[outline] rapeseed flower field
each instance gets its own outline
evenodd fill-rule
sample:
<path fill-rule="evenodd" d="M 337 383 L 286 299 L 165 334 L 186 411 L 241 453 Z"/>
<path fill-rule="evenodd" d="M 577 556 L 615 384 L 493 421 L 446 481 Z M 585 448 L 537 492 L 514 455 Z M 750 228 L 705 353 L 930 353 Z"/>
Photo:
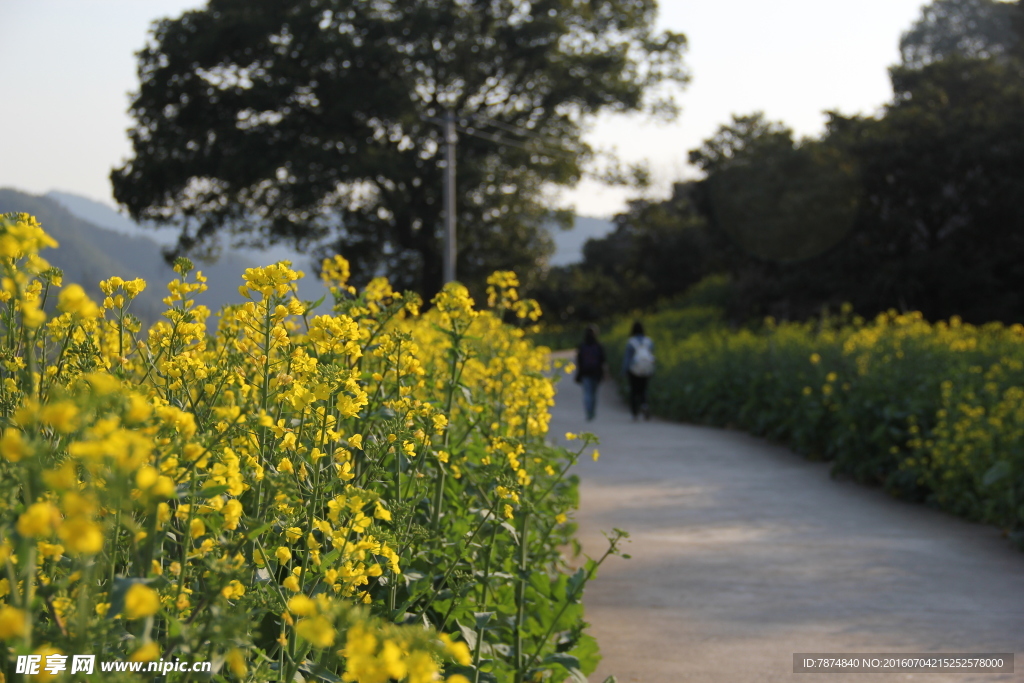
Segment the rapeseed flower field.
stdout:
<path fill-rule="evenodd" d="M 710 308 L 671 310 L 655 314 L 646 321 L 658 349 L 658 370 L 651 386 L 651 405 L 656 412 L 669 418 L 735 427 L 788 444 L 811 458 L 832 461 L 835 473 L 880 486 L 902 498 L 929 503 L 967 518 L 999 526 L 1008 535 L 1020 540 L 1024 531 L 1024 326 L 995 323 L 978 326 L 963 323 L 959 318 L 929 323 L 918 313 L 885 312 L 868 321 L 853 314 L 848 305 L 838 313 L 807 322 L 777 322 L 770 318 L 758 326 L 730 330 Z M 609 348 L 621 348 L 629 329 L 620 324 L 609 337 Z"/>
<path fill-rule="evenodd" d="M 59 664 L 71 654 L 129 662 L 184 660 L 210 662 L 209 681 L 454 682 L 562 680 L 591 672 L 600 657 L 582 618 L 581 592 L 603 556 L 570 573 L 558 549 L 571 543 L 578 484 L 569 469 L 594 441 L 586 436 L 574 452 L 545 443 L 554 390 L 545 349 L 535 347 L 506 319 L 537 320 L 537 304 L 519 299 L 515 274 L 498 272 L 490 279 L 490 309 L 479 311 L 463 286 L 449 283 L 424 314 L 417 296 L 396 292 L 381 278 L 359 291 L 348 284 L 349 265 L 341 256 L 325 261 L 321 273 L 333 300 L 310 304 L 293 296 L 300 274 L 287 261 L 246 271 L 240 290 L 247 302 L 214 313 L 195 302 L 206 281 L 186 258 L 174 265 L 179 277 L 168 285 L 163 319 L 145 331 L 130 304 L 150 283 L 112 277 L 99 284 L 105 298 L 98 303 L 46 262 L 40 251 L 58 246 L 31 215 L 9 213 L 0 218 L 0 668 L 9 678 L 33 654 L 43 665 L 31 680 L 91 680 Z M 104 681 L 153 680 L 124 668 L 102 675 Z M 193 674 L 171 671 L 164 680 L 198 680 Z M 614 533 L 605 556 L 616 552 L 622 533 Z"/>

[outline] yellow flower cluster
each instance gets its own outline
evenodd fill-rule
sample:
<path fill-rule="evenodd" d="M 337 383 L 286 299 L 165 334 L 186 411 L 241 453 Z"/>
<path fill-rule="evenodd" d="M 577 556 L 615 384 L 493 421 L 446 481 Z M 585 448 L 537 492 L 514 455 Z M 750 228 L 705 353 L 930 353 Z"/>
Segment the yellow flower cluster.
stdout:
<path fill-rule="evenodd" d="M 387 683 L 392 680 L 406 681 L 410 683 L 431 683 L 438 680 L 440 669 L 436 660 L 422 642 L 422 635 L 409 630 L 399 630 L 392 627 L 374 630 L 361 623 L 357 623 L 348 630 L 343 651 L 348 663 L 347 670 L 341 680 L 362 683 Z M 444 649 L 449 656 L 463 666 L 471 664 L 470 652 L 464 642 L 454 643 L 446 635 L 442 635 Z M 466 679 L 458 674 L 447 678 L 447 683 L 460 683 Z"/>
<path fill-rule="evenodd" d="M 665 392 L 652 403 L 670 406 L 675 417 L 738 425 L 787 441 L 810 456 L 833 460 L 836 469 L 910 499 L 927 500 L 963 516 L 996 524 L 1013 534 L 1024 530 L 1024 432 L 1024 328 L 1020 325 L 969 325 L 958 318 L 930 323 L 919 312 L 903 313 L 891 310 L 866 321 L 845 308 L 840 315 L 808 323 L 766 323 L 761 330 L 706 330 L 681 341 L 659 340 L 662 379 L 655 391 Z"/>
<path fill-rule="evenodd" d="M 183 656 L 223 655 L 230 676 L 245 681 L 292 680 L 313 666 L 347 681 L 466 682 L 460 674 L 444 677 L 445 666 L 478 667 L 466 644 L 445 634 L 460 631 L 455 621 L 484 610 L 496 593 L 468 591 L 472 557 L 490 572 L 500 571 L 500 553 L 521 556 L 511 525 L 533 515 L 540 573 L 557 572 L 555 544 L 574 496 L 564 478 L 568 456 L 544 444 L 554 392 L 545 349 L 536 349 L 499 316 L 507 309 L 532 319 L 536 304 L 519 301 L 514 273 L 497 274 L 490 282 L 498 314 L 477 310 L 465 287 L 449 283 L 422 315 L 418 296 L 394 292 L 385 279 L 375 279 L 361 292 L 348 285 L 350 265 L 340 256 L 325 261 L 320 271 L 334 298 L 330 310 L 315 313 L 293 296 L 300 273 L 287 262 L 246 270 L 241 291 L 248 301 L 213 316 L 194 301 L 207 282 L 182 258 L 164 301 L 169 310 L 145 333 L 129 310 L 147 283 L 113 276 L 98 284 L 105 300 L 98 306 L 79 285 L 67 284 L 37 253 L 56 244 L 29 215 L 0 216 L 0 419 L 0 577 L 0 639 L 10 646 L 72 650 L 84 641 L 109 655 L 147 661 L 174 647 Z M 555 651 L 555 639 L 540 640 L 534 659 Z M 44 306 L 57 287 L 55 315 L 48 321 Z M 414 615 L 416 627 L 387 623 Z M 486 536 L 494 550 L 481 550 Z M 527 665 L 522 652 L 513 665 Z"/>

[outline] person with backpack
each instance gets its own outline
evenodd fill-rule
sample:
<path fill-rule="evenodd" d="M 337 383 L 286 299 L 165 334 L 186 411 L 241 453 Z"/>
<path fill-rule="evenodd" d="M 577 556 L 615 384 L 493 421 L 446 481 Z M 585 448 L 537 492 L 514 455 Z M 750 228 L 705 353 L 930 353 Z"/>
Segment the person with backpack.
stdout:
<path fill-rule="evenodd" d="M 586 328 L 582 344 L 577 348 L 575 381 L 582 384 L 585 414 L 588 421 L 593 420 L 596 414 L 597 394 L 599 384 L 603 379 L 606 360 L 604 348 L 597 340 L 597 329 L 593 324 Z"/>
<path fill-rule="evenodd" d="M 645 335 L 642 322 L 636 321 L 632 327 L 631 334 L 627 342 L 623 360 L 623 373 L 628 376 L 630 388 L 630 401 L 631 411 L 635 421 L 642 412 L 645 419 L 650 419 L 650 414 L 647 396 L 648 383 L 655 370 L 655 361 L 653 341 Z"/>

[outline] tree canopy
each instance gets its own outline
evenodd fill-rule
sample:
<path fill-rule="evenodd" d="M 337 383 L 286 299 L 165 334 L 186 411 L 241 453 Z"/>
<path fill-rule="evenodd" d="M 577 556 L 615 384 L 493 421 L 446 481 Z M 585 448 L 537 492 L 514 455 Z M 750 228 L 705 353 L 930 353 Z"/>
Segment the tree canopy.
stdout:
<path fill-rule="evenodd" d="M 518 268 L 527 280 L 552 247 L 542 224 L 551 217 L 544 195 L 547 184 L 572 184 L 579 179 L 591 150 L 580 137 L 587 118 L 602 110 L 674 113 L 671 85 L 686 82 L 684 35 L 654 30 L 656 1 L 652 0 L 213 0 L 204 8 L 157 22 L 150 44 L 138 54 L 140 86 L 131 103 L 133 156 L 111 174 L 115 197 L 135 218 L 179 226 L 178 253 L 210 248 L 224 232 L 237 242 L 256 245 L 285 240 L 347 255 L 358 280 L 385 273 L 399 285 L 432 294 L 441 284 L 441 247 L 443 135 L 435 119 L 452 110 L 460 123 L 457 170 L 460 279 L 473 283 L 495 268 Z"/>
<path fill-rule="evenodd" d="M 1003 57 L 1016 51 L 1021 40 L 1014 24 L 1021 10 L 1021 5 L 997 0 L 935 0 L 923 8 L 920 18 L 901 36 L 900 49 L 903 67 L 917 68 L 952 57 L 972 58 Z"/>
<path fill-rule="evenodd" d="M 634 202 L 616 221 L 621 227 L 606 239 L 587 244 L 584 263 L 556 275 L 563 287 L 574 287 L 613 275 L 620 286 L 614 311 L 575 310 L 575 316 L 603 317 L 677 294 L 680 286 L 713 273 L 728 273 L 731 283 L 730 315 L 739 320 L 766 315 L 799 319 L 848 302 L 866 316 L 891 308 L 922 311 L 931 320 L 957 315 L 971 322 L 1024 322 L 1024 138 L 1024 57 L 1017 51 L 1024 33 L 1024 4 L 984 3 L 979 0 L 937 0 L 926 7 L 910 35 L 928 50 L 907 53 L 908 37 L 903 38 L 904 62 L 889 69 L 894 98 L 878 116 L 828 114 L 827 130 L 817 139 L 795 141 L 788 127 L 755 114 L 734 117 L 688 156 L 705 176 L 663 201 Z M 977 39 L 979 24 L 965 19 L 985 7 L 1000 13 L 1001 49 Z M 649 258 L 637 260 L 631 256 L 654 234 L 661 235 Z M 561 300 L 546 293 L 542 300 L 551 307 Z M 666 278 L 665 262 L 676 266 Z"/>
<path fill-rule="evenodd" d="M 795 262 L 820 254 L 840 241 L 852 226 L 857 206 L 856 170 L 852 161 L 833 147 L 814 141 L 794 142 L 791 130 L 780 123 L 768 121 L 759 112 L 746 116 L 734 116 L 732 125 L 724 125 L 699 148 L 690 152 L 689 161 L 705 172 L 707 178 L 697 185 L 697 205 L 716 228 L 752 257 L 778 262 Z"/>

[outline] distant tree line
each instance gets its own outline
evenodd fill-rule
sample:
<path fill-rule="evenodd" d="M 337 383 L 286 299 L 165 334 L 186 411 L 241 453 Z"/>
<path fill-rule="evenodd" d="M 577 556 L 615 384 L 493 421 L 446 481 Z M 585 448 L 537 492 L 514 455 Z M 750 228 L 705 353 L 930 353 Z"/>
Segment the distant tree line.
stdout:
<path fill-rule="evenodd" d="M 797 319 L 849 301 L 863 315 L 890 308 L 920 310 L 931 320 L 960 314 L 966 321 L 1024 320 L 1024 0 L 1010 3 L 991 0 L 936 0 L 922 10 L 922 16 L 901 38 L 901 63 L 890 69 L 894 97 L 880 116 L 847 116 L 829 111 L 826 130 L 819 139 L 795 140 L 791 129 L 758 113 L 734 117 L 688 157 L 703 173 L 702 180 L 677 184 L 668 200 L 634 200 L 627 211 L 615 218 L 616 230 L 604 239 L 588 241 L 581 264 L 553 269 L 537 294 L 551 318 L 565 320 L 593 320 L 652 305 L 657 300 L 678 295 L 710 275 L 730 275 L 729 312 L 738 321 L 767 314 Z"/>

